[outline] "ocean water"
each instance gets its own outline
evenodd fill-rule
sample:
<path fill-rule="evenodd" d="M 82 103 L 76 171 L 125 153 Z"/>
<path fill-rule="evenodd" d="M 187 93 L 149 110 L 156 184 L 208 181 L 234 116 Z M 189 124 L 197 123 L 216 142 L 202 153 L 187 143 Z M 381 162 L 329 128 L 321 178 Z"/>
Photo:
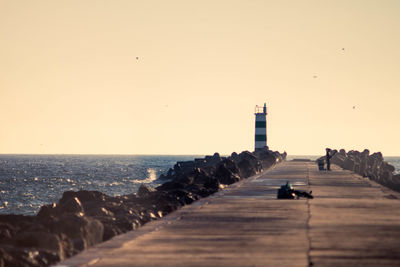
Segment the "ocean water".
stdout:
<path fill-rule="evenodd" d="M 69 190 L 96 190 L 114 196 L 136 193 L 141 183 L 149 184 L 153 186 L 159 185 L 158 176 L 164 173 L 178 161 L 192 160 L 203 155 L 180 156 L 101 155 L 0 155 L 0 214 L 7 214 L 12 213 L 17 214 L 32 215 L 36 214 L 41 206 L 59 201 L 63 192 Z"/>

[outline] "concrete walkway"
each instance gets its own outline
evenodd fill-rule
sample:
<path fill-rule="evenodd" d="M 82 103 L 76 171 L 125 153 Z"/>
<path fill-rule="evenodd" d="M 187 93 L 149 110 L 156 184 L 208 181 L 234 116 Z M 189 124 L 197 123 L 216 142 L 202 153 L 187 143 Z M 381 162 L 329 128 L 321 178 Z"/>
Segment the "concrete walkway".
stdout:
<path fill-rule="evenodd" d="M 315 163 L 309 162 L 284 162 L 273 169 L 259 175 L 240 182 L 212 196 L 185 207 L 159 220 L 149 223 L 137 230 L 119 236 L 84 252 L 59 264 L 59 266 L 281 266 L 400 266 L 400 194 L 391 191 L 355 174 L 335 168 L 330 172 L 319 172 Z M 276 200 L 276 188 L 290 180 L 297 190 L 313 190 L 314 200 Z"/>

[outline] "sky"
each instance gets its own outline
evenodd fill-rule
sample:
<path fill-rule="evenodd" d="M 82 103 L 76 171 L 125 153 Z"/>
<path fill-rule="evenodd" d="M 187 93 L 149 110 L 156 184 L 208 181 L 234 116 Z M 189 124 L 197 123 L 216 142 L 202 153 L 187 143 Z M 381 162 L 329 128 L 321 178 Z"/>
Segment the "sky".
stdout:
<path fill-rule="evenodd" d="M 399 130 L 400 98 L 400 1 L 380 0 L 275 0 L 167 0 L 107 0 L 0 0 L 0 153 L 54 154 L 210 154 L 217 152 L 224 154 L 254 149 L 254 107 L 266 102 L 268 107 L 267 126 L 268 144 L 271 149 L 294 155 L 322 155 L 326 147 L 376 151 L 381 151 L 384 156 L 400 156 Z"/>

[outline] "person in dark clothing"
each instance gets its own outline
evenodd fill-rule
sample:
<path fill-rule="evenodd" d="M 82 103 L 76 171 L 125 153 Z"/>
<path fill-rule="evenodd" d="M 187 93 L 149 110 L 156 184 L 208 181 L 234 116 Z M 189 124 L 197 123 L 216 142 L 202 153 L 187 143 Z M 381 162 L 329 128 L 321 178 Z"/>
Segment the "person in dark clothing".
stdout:
<path fill-rule="evenodd" d="M 326 157 L 327 171 L 331 171 L 330 166 L 330 158 L 333 156 L 330 154 L 331 150 L 330 148 L 326 148 Z"/>
<path fill-rule="evenodd" d="M 311 199 L 313 199 L 312 192 L 313 191 L 307 192 L 305 191 L 295 190 L 292 185 L 287 182 L 286 184 L 281 186 L 278 190 L 277 198 L 280 199 L 293 199 L 303 197 Z"/>

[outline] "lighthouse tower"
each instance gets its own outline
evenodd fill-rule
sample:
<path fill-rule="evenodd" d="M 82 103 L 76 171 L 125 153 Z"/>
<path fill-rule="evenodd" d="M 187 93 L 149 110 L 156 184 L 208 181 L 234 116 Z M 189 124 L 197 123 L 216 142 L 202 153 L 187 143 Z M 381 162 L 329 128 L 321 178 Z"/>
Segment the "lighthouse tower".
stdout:
<path fill-rule="evenodd" d="M 255 150 L 262 149 L 266 147 L 267 147 L 267 142 L 266 125 L 266 121 L 267 109 L 266 104 L 265 102 L 263 107 L 256 106 L 255 109 Z"/>

